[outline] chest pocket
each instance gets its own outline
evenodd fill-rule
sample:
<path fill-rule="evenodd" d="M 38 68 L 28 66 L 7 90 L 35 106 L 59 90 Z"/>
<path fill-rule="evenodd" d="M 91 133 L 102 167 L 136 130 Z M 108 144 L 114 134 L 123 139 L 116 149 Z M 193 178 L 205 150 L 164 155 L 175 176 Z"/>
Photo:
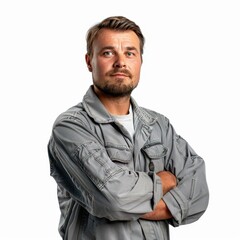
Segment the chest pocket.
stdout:
<path fill-rule="evenodd" d="M 132 162 L 132 158 L 133 158 L 131 149 L 130 149 L 126 146 L 121 146 L 112 144 L 108 144 L 105 146 L 109 157 L 114 163 L 122 167 L 128 167 L 128 169 L 131 162 Z"/>
<path fill-rule="evenodd" d="M 153 143 L 149 143 L 142 148 L 142 150 L 147 160 L 147 165 L 148 171 L 157 172 L 164 170 L 164 157 L 166 156 L 168 149 L 159 142 L 151 142 Z"/>

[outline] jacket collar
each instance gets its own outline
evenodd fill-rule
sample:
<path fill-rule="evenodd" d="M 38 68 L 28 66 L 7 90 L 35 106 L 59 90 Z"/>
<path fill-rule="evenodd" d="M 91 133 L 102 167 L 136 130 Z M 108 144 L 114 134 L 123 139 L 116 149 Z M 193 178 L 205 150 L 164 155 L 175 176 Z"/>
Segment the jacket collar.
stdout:
<path fill-rule="evenodd" d="M 108 123 L 116 121 L 106 109 L 97 96 L 93 90 L 93 86 L 90 86 L 88 90 L 83 98 L 83 106 L 88 115 L 94 119 L 97 123 Z M 157 119 L 156 115 L 151 114 L 147 111 L 137 105 L 136 101 L 131 97 L 131 102 L 134 114 L 138 116 L 139 120 L 142 120 L 144 124 L 148 125 L 152 125 Z"/>

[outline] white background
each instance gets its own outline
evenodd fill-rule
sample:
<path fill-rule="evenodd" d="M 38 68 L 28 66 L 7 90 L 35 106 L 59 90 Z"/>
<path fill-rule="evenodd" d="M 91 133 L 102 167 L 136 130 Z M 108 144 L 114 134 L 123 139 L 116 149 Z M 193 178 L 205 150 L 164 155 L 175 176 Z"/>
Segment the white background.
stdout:
<path fill-rule="evenodd" d="M 89 27 L 106 17 L 114 15 L 123 15 L 135 21 L 141 28 L 146 38 L 146 43 L 140 84 L 133 94 L 140 105 L 160 112 L 168 117 L 178 133 L 186 139 L 199 155 L 205 159 L 210 193 L 210 203 L 207 211 L 200 220 L 192 224 L 176 228 L 170 227 L 172 240 L 202 240 L 239 239 L 239 216 L 240 212 L 239 185 L 239 151 L 240 119 L 239 115 L 240 47 L 240 1 L 226 0 L 206 0 L 196 1 L 192 0 L 152 1 L 132 1 L 128 0 L 116 1 L 64 1 L 60 0 L 22 1 L 1 0 L 0 5 L 0 122 L 1 159 L 0 188 L 0 216 L 1 222 L 0 239 L 31 240 L 60 240 L 57 230 L 59 218 L 59 212 L 56 194 L 56 184 L 50 176 L 47 152 L 47 145 L 53 122 L 61 112 L 81 101 L 83 96 L 91 82 L 91 76 L 84 63 L 85 45 L 85 34 Z"/>

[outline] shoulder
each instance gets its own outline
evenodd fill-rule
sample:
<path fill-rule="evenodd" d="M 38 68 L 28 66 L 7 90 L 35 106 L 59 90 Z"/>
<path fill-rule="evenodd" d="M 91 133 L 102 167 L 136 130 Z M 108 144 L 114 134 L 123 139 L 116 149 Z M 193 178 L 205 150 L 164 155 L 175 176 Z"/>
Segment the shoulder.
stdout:
<path fill-rule="evenodd" d="M 53 127 L 54 127 L 64 122 L 76 122 L 76 121 L 80 122 L 84 122 L 84 118 L 85 120 L 87 115 L 83 107 L 82 102 L 81 102 L 76 105 L 71 107 L 65 111 L 59 114 L 56 119 L 53 125 Z"/>

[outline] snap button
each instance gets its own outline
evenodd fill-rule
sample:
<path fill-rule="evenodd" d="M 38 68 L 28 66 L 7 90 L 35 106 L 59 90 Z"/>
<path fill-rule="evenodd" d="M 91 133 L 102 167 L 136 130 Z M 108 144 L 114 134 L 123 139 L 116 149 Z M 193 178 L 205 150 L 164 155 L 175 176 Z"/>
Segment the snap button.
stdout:
<path fill-rule="evenodd" d="M 149 164 L 149 169 L 150 171 L 154 171 L 155 167 L 154 168 L 154 164 L 155 163 L 151 162 Z"/>

